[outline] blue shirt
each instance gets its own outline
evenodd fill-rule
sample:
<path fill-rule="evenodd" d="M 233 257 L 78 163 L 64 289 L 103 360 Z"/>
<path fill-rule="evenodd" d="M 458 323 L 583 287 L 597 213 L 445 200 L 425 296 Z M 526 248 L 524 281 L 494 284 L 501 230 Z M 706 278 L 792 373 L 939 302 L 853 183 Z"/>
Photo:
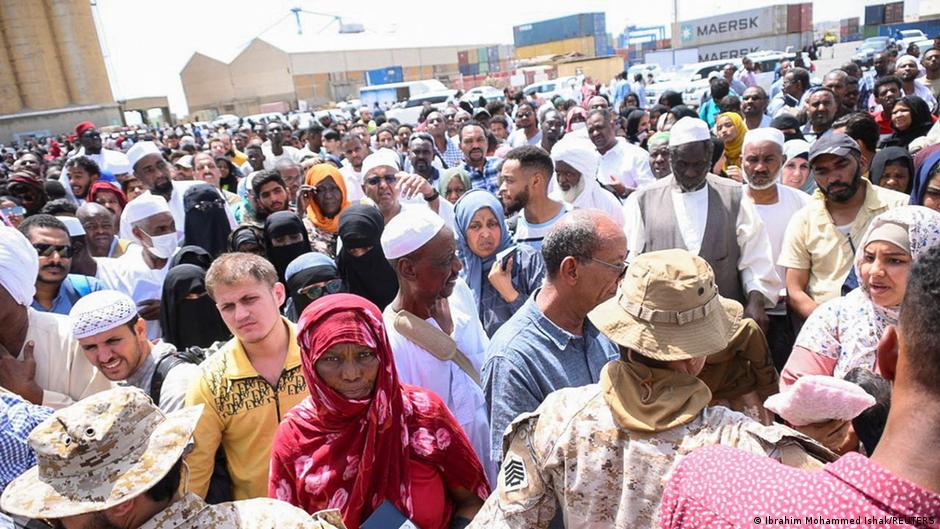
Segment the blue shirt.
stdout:
<path fill-rule="evenodd" d="M 446 141 L 446 149 L 442 152 L 438 150 L 438 154 L 440 155 L 447 166 L 447 168 L 456 167 L 464 161 L 464 155 L 457 143 L 448 138 Z M 435 148 L 437 151 L 436 144 L 435 144 Z"/>
<path fill-rule="evenodd" d="M 36 300 L 32 302 L 31 307 L 36 310 L 42 312 L 50 312 L 67 316 L 75 303 L 82 297 L 92 292 L 100 291 L 105 289 L 101 282 L 92 277 L 75 274 L 69 274 L 61 284 L 58 294 L 54 300 L 51 308 L 47 308 L 43 306 Z"/>
<path fill-rule="evenodd" d="M 0 390 L 0 494 L 13 479 L 37 464 L 34 452 L 27 444 L 28 436 L 35 427 L 52 414 L 52 409 L 30 403 L 15 394 Z"/>
<path fill-rule="evenodd" d="M 526 302 L 493 336 L 487 348 L 482 376 L 491 429 L 491 453 L 494 461 L 501 461 L 503 432 L 519 414 L 534 411 L 551 392 L 568 387 L 578 387 L 598 382 L 601 370 L 608 361 L 619 357 L 619 348 L 603 335 L 585 318 L 581 336 L 575 336 L 556 325 L 541 312 L 536 303 L 540 288 Z"/>
<path fill-rule="evenodd" d="M 482 170 L 478 170 L 465 162 L 463 168 L 469 173 L 472 188 L 477 189 L 484 189 L 494 194 L 497 193 L 499 186 L 499 171 L 500 159 L 496 157 L 487 157 Z"/>

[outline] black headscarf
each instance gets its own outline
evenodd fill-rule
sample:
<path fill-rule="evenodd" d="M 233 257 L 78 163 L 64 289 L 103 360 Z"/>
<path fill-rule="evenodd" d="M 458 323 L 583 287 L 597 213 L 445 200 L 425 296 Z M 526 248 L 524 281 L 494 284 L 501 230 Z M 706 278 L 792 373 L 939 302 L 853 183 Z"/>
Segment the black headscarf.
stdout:
<path fill-rule="evenodd" d="M 220 164 L 224 164 L 227 166 L 229 174 L 220 180 L 220 187 L 225 190 L 233 193 L 237 191 L 238 179 L 242 176 L 241 172 L 229 158 L 225 156 L 218 156 L 214 158 L 217 166 Z"/>
<path fill-rule="evenodd" d="M 770 126 L 782 131 L 792 129 L 796 133 L 784 133 L 785 141 L 796 139 L 804 140 L 804 137 L 801 130 L 801 124 L 797 118 L 788 114 L 782 114 L 772 119 Z"/>
<path fill-rule="evenodd" d="M 171 269 L 179 265 L 184 264 L 195 265 L 207 271 L 211 264 L 213 259 L 211 255 L 204 249 L 198 246 L 192 245 L 187 245 L 179 249 L 176 254 L 172 257 L 170 265 Z"/>
<path fill-rule="evenodd" d="M 160 322 L 164 340 L 175 345 L 179 351 L 192 346 L 207 347 L 216 341 L 227 340 L 231 336 L 211 298 L 206 294 L 205 281 L 206 271 L 198 266 L 187 264 L 181 264 L 170 269 L 164 281 L 160 314 Z M 185 299 L 189 293 L 202 294 L 198 299 Z"/>
<path fill-rule="evenodd" d="M 243 225 L 237 228 L 230 234 L 229 241 L 229 251 L 234 252 L 239 252 L 246 251 L 241 248 L 243 244 L 254 243 L 261 249 L 261 255 L 265 257 L 265 244 L 263 236 L 259 229 L 253 226 Z"/>
<path fill-rule="evenodd" d="M 183 199 L 185 215 L 185 244 L 198 246 L 204 249 L 214 258 L 227 250 L 228 237 L 231 231 L 231 226 L 225 210 L 225 201 L 218 190 L 211 184 L 195 184 L 185 192 Z"/>
<path fill-rule="evenodd" d="M 659 99 L 658 103 L 664 105 L 670 109 L 676 106 L 684 105 L 682 94 L 678 92 L 671 90 L 665 90 L 661 95 Z"/>
<path fill-rule="evenodd" d="M 624 114 L 626 126 L 625 128 L 627 141 L 633 144 L 643 146 L 645 149 L 645 142 L 648 134 L 644 134 L 642 138 L 638 136 L 638 129 L 641 121 L 646 114 L 644 110 L 633 108 L 635 109 L 627 109 Z"/>
<path fill-rule="evenodd" d="M 895 146 L 891 146 L 880 150 L 875 154 L 871 162 L 870 168 L 869 179 L 872 184 L 879 185 L 882 176 L 886 166 L 893 162 L 903 163 L 907 167 L 910 177 L 907 188 L 903 192 L 910 195 L 915 177 L 914 164 L 913 159 L 905 148 Z"/>
<path fill-rule="evenodd" d="M 914 95 L 901 97 L 895 104 L 895 109 L 898 104 L 902 104 L 909 108 L 911 113 L 911 124 L 905 131 L 897 131 L 892 122 L 892 127 L 895 131 L 893 135 L 885 140 L 882 145 L 883 147 L 890 146 L 896 146 L 905 148 L 915 139 L 919 137 L 924 136 L 928 133 L 933 124 L 929 107 L 923 99 Z"/>
<path fill-rule="evenodd" d="M 684 117 L 690 117 L 697 118 L 699 117 L 695 110 L 687 106 L 681 104 L 670 108 L 669 113 L 674 116 L 674 120 L 677 122 Z"/>
<path fill-rule="evenodd" d="M 339 272 L 334 261 L 326 255 L 314 252 L 310 252 L 295 259 L 289 266 L 286 273 L 286 287 L 292 303 L 292 313 L 288 314 L 288 318 L 295 322 L 306 307 L 313 302 L 307 295 L 299 294 L 299 290 L 310 285 L 335 279 L 339 279 Z"/>
<path fill-rule="evenodd" d="M 311 247 L 306 229 L 302 221 L 295 213 L 288 211 L 279 211 L 268 216 L 265 222 L 264 231 L 264 239 L 267 257 L 277 271 L 280 282 L 285 283 L 285 273 L 288 266 L 296 257 L 311 251 Z M 302 241 L 282 246 L 274 246 L 272 241 L 276 238 L 287 235 L 295 235 L 302 234 Z"/>
<path fill-rule="evenodd" d="M 381 247 L 380 238 L 384 228 L 384 218 L 376 207 L 356 204 L 347 208 L 340 214 L 338 233 L 343 246 L 337 257 L 337 265 L 342 279 L 349 292 L 363 297 L 375 303 L 380 309 L 384 309 L 396 296 L 399 288 L 397 277 L 385 256 Z M 349 249 L 372 247 L 369 251 L 358 257 L 351 255 Z"/>

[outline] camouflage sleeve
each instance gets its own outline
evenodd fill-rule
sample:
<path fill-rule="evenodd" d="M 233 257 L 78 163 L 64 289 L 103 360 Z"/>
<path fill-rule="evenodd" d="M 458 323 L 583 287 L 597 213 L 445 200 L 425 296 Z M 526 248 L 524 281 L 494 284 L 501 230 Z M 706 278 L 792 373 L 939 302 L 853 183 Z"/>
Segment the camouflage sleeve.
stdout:
<path fill-rule="evenodd" d="M 206 375 L 204 371 L 190 386 L 185 399 L 185 406 L 204 404 L 204 410 L 193 436 L 194 446 L 191 452 L 187 455 L 185 460 L 189 469 L 189 491 L 205 499 L 214 467 L 216 453 L 221 441 L 222 436 L 223 422 L 217 410 L 206 380 Z"/>

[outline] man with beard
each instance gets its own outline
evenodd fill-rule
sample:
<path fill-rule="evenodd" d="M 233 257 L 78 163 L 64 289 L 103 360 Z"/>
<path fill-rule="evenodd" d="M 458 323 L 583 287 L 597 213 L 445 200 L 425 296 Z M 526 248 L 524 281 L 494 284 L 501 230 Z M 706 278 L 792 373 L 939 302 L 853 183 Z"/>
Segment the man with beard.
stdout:
<path fill-rule="evenodd" d="M 915 57 L 911 55 L 903 55 L 897 59 L 896 63 L 895 74 L 899 77 L 902 82 L 903 91 L 905 96 L 916 95 L 925 101 L 932 112 L 936 110 L 937 106 L 937 102 L 930 88 L 918 79 L 921 76 L 920 67 Z"/>
<path fill-rule="evenodd" d="M 859 282 L 852 271 L 856 240 L 860 240 L 874 217 L 890 208 L 907 204 L 909 199 L 907 195 L 873 185 L 867 179 L 863 179 L 860 149 L 853 139 L 844 134 L 833 132 L 825 135 L 810 146 L 809 163 L 819 191 L 813 195 L 809 204 L 794 215 L 788 224 L 777 264 L 786 268 L 786 285 L 790 310 L 804 320 L 820 303 L 840 296 L 857 287 Z"/>
<path fill-rule="evenodd" d="M 185 224 L 185 209 L 183 203 L 183 197 L 187 189 L 199 182 L 191 181 L 172 181 L 169 164 L 163 157 L 161 150 L 151 141 L 141 141 L 134 144 L 128 152 L 128 158 L 133 171 L 133 176 L 143 184 L 146 190 L 141 196 L 154 195 L 163 198 L 167 203 L 175 221 L 175 225 L 181 229 Z M 126 239 L 132 239 L 132 228 L 126 218 L 126 207 L 121 216 L 120 236 Z"/>
<path fill-rule="evenodd" d="M 806 141 L 812 142 L 821 136 L 830 129 L 834 121 L 839 110 L 838 99 L 834 92 L 828 88 L 823 87 L 817 89 L 808 97 L 806 106 L 807 110 L 807 123 L 802 127 L 801 131 Z"/>
<path fill-rule="evenodd" d="M 471 184 L 474 189 L 484 189 L 495 194 L 499 187 L 499 168 L 500 160 L 495 157 L 486 157 L 486 152 L 488 144 L 483 126 L 476 122 L 469 122 L 460 128 L 458 135 L 460 142 L 460 147 L 463 152 L 465 162 L 463 168 L 469 173 Z"/>
<path fill-rule="evenodd" d="M 874 92 L 875 100 L 881 108 L 880 112 L 871 112 L 879 128 L 880 139 L 884 139 L 892 135 L 894 131 L 891 125 L 891 115 L 895 104 L 900 97 L 903 87 L 901 80 L 897 76 L 891 75 L 884 75 L 874 84 Z"/>
<path fill-rule="evenodd" d="M 507 141 L 510 147 L 514 148 L 526 145 L 539 145 L 541 141 L 541 131 L 536 116 L 536 110 L 532 104 L 528 102 L 523 102 L 516 107 L 515 116 L 515 129 L 510 135 Z"/>
<path fill-rule="evenodd" d="M 35 293 L 31 307 L 38 311 L 67 315 L 75 303 L 84 296 L 103 288 L 99 281 L 91 277 L 70 273 L 75 248 L 72 244 L 67 226 L 60 220 L 50 215 L 39 214 L 27 218 L 20 224 L 19 229 L 28 239 L 37 252 L 39 261 L 39 271 L 36 278 Z"/>
<path fill-rule="evenodd" d="M 284 181 L 287 188 L 290 203 L 293 208 L 296 204 L 295 202 L 302 183 L 303 171 L 301 165 L 293 160 L 285 158 L 283 158 L 276 163 L 275 169 L 280 175 Z"/>
<path fill-rule="evenodd" d="M 285 158 L 299 163 L 300 159 L 300 151 L 289 145 L 291 138 L 291 130 L 289 126 L 277 121 L 268 124 L 266 129 L 268 140 L 262 144 L 262 150 L 264 154 L 264 169 L 269 170 L 275 170 L 277 162 Z"/>
<path fill-rule="evenodd" d="M 784 137 L 782 132 L 772 127 L 747 132 L 744 139 L 742 154 L 742 172 L 747 186 L 741 200 L 751 203 L 761 218 L 769 236 L 773 260 L 777 262 L 788 222 L 798 211 L 810 201 L 810 196 L 799 190 L 780 184 L 778 180 L 784 160 Z M 777 264 L 776 269 L 780 281 L 776 287 L 781 296 L 776 307 L 767 310 L 769 324 L 767 339 L 777 369 L 781 369 L 785 363 L 795 339 L 786 311 L 785 269 Z"/>
<path fill-rule="evenodd" d="M 100 177 L 100 171 L 97 164 L 90 158 L 86 156 L 77 156 L 68 160 L 65 165 L 65 168 L 71 189 L 74 196 L 80 204 L 86 200 L 88 191 L 92 184 L 96 182 Z"/>
<path fill-rule="evenodd" d="M 111 173 L 120 181 L 121 177 L 132 171 L 132 165 L 129 161 L 129 157 L 121 152 L 102 148 L 101 136 L 95 124 L 89 121 L 78 123 L 75 130 L 80 146 L 75 156 L 86 156 L 92 159 L 98 166 L 100 171 Z M 62 177 L 66 176 L 66 172 L 62 172 Z M 67 185 L 68 181 L 63 181 L 63 185 Z"/>
<path fill-rule="evenodd" d="M 858 109 L 870 112 L 876 110 L 875 91 L 875 83 L 881 78 L 887 75 L 893 75 L 895 69 L 894 62 L 887 53 L 876 53 L 873 59 L 873 66 L 861 79 L 859 85 L 859 98 Z"/>
<path fill-rule="evenodd" d="M 799 112 L 802 99 L 806 91 L 810 88 L 811 84 L 809 72 L 803 68 L 793 67 L 786 72 L 781 79 L 781 89 L 779 93 L 775 95 L 769 104 L 767 112 L 773 119 L 784 113 L 795 114 Z"/>
<path fill-rule="evenodd" d="M 628 243 L 631 255 L 676 248 L 685 249 L 707 261 L 714 271 L 717 284 L 723 295 L 744 305 L 744 316 L 756 321 L 764 329 L 768 328 L 765 309 L 775 307 L 778 296 L 779 279 L 774 269 L 769 240 L 761 219 L 751 204 L 740 200 L 744 190 L 737 182 L 711 174 L 713 143 L 706 123 L 698 118 L 686 117 L 676 122 L 670 131 L 670 161 L 673 174 L 639 190 L 628 198 L 625 210 Z"/>
<path fill-rule="evenodd" d="M 759 86 L 751 86 L 745 90 L 741 97 L 741 111 L 748 129 L 753 130 L 759 128 L 770 126 L 771 118 L 765 112 L 767 108 L 769 101 L 768 97 L 764 89 Z"/>
<path fill-rule="evenodd" d="M 921 63 L 925 69 L 926 73 L 924 80 L 924 84 L 930 89 L 935 98 L 940 97 L 940 48 L 933 47 L 926 50 L 922 53 Z"/>
<path fill-rule="evenodd" d="M 428 133 L 421 132 L 412 134 L 407 143 L 407 158 L 414 172 L 422 176 L 433 186 L 437 187 L 437 182 L 440 177 L 440 171 L 433 165 L 434 157 L 434 140 Z"/>
<path fill-rule="evenodd" d="M 600 157 L 592 143 L 585 138 L 574 136 L 567 136 L 554 145 L 550 155 L 555 165 L 554 190 L 549 194 L 550 198 L 565 203 L 568 209 L 595 209 L 605 212 L 617 225 L 624 225 L 622 202 L 609 190 L 601 186 L 595 176 Z"/>
<path fill-rule="evenodd" d="M 669 175 L 672 171 L 669 162 L 669 144 L 670 132 L 658 132 L 652 136 L 648 142 L 648 146 L 650 161 L 650 169 L 653 175 L 657 180 Z"/>
<path fill-rule="evenodd" d="M 363 141 L 359 135 L 352 133 L 348 133 L 343 136 L 341 148 L 345 158 L 342 163 L 340 171 L 345 181 L 346 188 L 349 195 L 348 197 L 351 202 L 355 202 L 363 199 L 363 182 L 362 165 L 365 158 L 369 155 L 370 151 L 368 143 Z"/>
<path fill-rule="evenodd" d="M 554 172 L 554 164 L 549 154 L 536 145 L 525 145 L 512 149 L 507 155 L 501 166 L 498 194 L 507 217 L 519 213 L 514 239 L 517 244 L 527 244 L 538 250 L 542 245 L 542 241 L 553 225 L 561 219 L 567 212 L 564 204 L 548 197 L 548 187 Z"/>
<path fill-rule="evenodd" d="M 441 156 L 448 168 L 457 167 L 464 159 L 463 153 L 456 143 L 450 140 L 448 133 L 448 124 L 442 112 L 437 111 L 433 111 L 428 114 L 425 122 L 427 132 L 429 132 L 434 139 L 435 148 L 437 153 Z"/>
<path fill-rule="evenodd" d="M 254 175 L 251 182 L 253 195 L 255 199 L 257 220 L 262 222 L 271 214 L 280 211 L 290 211 L 289 204 L 290 198 L 286 184 L 278 172 L 273 170 L 265 170 Z"/>
<path fill-rule="evenodd" d="M 616 135 L 616 124 L 615 117 L 609 109 L 597 109 L 589 112 L 586 124 L 588 136 L 595 146 L 601 157 L 596 178 L 603 184 L 612 186 L 620 197 L 624 198 L 640 186 L 652 183 L 655 179 L 650 171 L 648 152 Z"/>
<path fill-rule="evenodd" d="M 848 94 L 849 84 L 848 80 L 849 76 L 844 70 L 836 69 L 829 72 L 824 76 L 822 86 L 831 90 L 836 98 L 837 111 L 836 116 L 837 118 L 846 114 L 850 111 L 845 101 Z"/>
<path fill-rule="evenodd" d="M 131 241 L 118 238 L 116 218 L 110 210 L 100 204 L 93 202 L 87 202 L 78 208 L 76 215 L 86 233 L 86 241 L 89 254 L 93 257 L 119 257 L 125 253 Z"/>
<path fill-rule="evenodd" d="M 550 153 L 554 145 L 561 139 L 564 134 L 564 121 L 560 113 L 556 110 L 551 109 L 544 112 L 541 118 L 540 125 L 541 139 L 538 145 L 546 151 Z"/>

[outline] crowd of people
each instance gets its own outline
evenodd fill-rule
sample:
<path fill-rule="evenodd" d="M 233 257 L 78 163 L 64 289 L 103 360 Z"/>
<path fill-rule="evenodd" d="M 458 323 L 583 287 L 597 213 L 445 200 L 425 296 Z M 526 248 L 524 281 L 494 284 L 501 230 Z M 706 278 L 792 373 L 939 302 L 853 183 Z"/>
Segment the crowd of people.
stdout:
<path fill-rule="evenodd" d="M 225 127 L 141 127 L 107 135 L 90 122 L 77 123 L 74 134 L 4 147 L 0 174 L 0 406 L 0 528 L 37 523 L 66 528 L 250 527 L 395 528 L 407 519 L 420 528 L 742 527 L 803 514 L 798 525 L 823 526 L 833 519 L 896 520 L 921 528 L 940 525 L 940 464 L 931 451 L 940 440 L 940 341 L 934 329 L 940 314 L 940 46 L 913 56 L 882 52 L 867 73 L 852 62 L 822 74 L 819 87 L 799 62 L 783 61 L 772 87 L 761 87 L 750 60 L 717 73 L 697 110 L 672 91 L 648 105 L 641 76 L 630 83 L 625 72 L 605 86 L 585 81 L 578 100 L 540 98 L 507 91 L 504 99 L 426 107 L 414 127 L 363 107 L 346 121 L 328 114 L 304 127 L 281 121 Z"/>

